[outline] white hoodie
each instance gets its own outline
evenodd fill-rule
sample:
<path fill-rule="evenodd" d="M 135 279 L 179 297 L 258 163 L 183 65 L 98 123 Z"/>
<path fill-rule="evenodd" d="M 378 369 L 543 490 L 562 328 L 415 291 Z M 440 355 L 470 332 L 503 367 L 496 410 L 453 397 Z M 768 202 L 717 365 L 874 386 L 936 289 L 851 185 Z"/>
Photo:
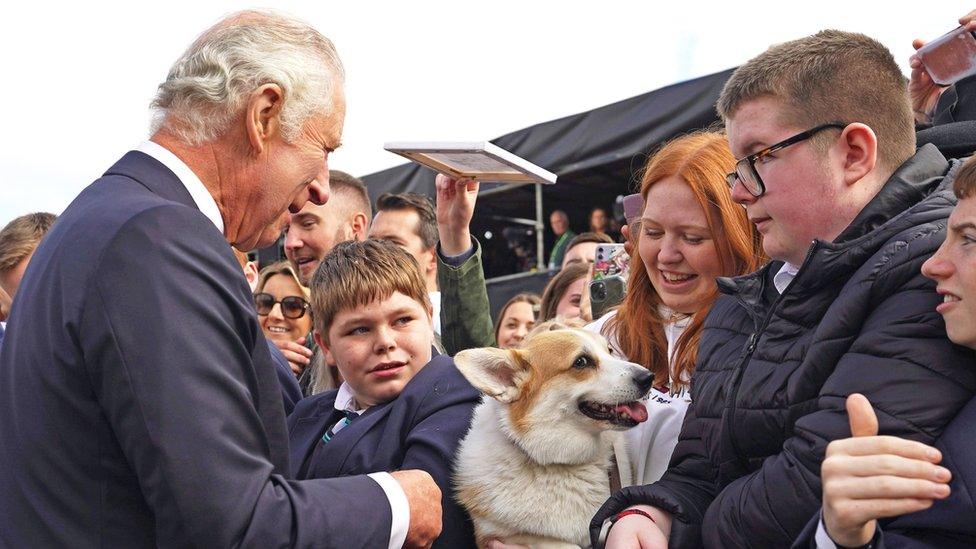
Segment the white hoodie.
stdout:
<path fill-rule="evenodd" d="M 678 438 L 687 408 L 691 400 L 689 391 L 685 390 L 673 396 L 654 387 L 650 392 L 644 402 L 648 411 L 648 420 L 623 433 L 627 456 L 619 456 L 619 447 L 615 447 L 618 464 L 630 463 L 631 475 L 628 480 L 625 472 L 621 472 L 622 485 L 640 485 L 652 483 L 660 479 L 666 470 Z M 685 317 L 664 325 L 668 346 L 668 356 L 670 361 L 677 341 L 690 321 L 690 317 Z M 613 311 L 586 326 L 587 330 L 601 333 L 603 326 L 617 311 Z M 615 333 L 610 333 L 607 337 L 612 354 L 624 360 L 631 360 L 620 352 Z M 655 380 L 656 387 L 662 385 L 659 380 Z"/>

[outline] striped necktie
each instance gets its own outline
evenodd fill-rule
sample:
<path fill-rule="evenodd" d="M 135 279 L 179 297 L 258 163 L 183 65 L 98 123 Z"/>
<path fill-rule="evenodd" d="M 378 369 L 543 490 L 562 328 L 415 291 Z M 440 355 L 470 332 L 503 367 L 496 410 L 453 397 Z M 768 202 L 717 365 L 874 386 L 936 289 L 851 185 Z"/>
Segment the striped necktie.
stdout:
<path fill-rule="evenodd" d="M 345 416 L 337 422 L 329 429 L 326 432 L 321 438 L 322 443 L 327 443 L 341 430 L 350 424 L 354 420 L 359 417 L 358 413 L 353 411 L 345 410 L 343 412 Z"/>

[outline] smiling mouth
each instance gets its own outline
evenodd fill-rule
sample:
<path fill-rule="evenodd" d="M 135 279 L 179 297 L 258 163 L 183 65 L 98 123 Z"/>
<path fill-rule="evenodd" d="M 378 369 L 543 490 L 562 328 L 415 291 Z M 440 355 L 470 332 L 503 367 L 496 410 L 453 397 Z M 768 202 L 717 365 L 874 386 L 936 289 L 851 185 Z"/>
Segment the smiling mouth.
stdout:
<path fill-rule="evenodd" d="M 615 425 L 627 428 L 633 427 L 646 420 L 648 416 L 646 408 L 642 403 L 635 401 L 615 405 L 599 403 L 592 401 L 582 401 L 578 404 L 578 408 L 582 414 L 592 419 L 599 421 L 605 421 Z"/>
<path fill-rule="evenodd" d="M 286 328 L 278 326 L 268 326 L 268 331 L 271 333 L 287 334 L 290 331 Z"/>
<path fill-rule="evenodd" d="M 692 280 L 698 276 L 695 274 L 690 274 L 670 272 L 664 271 L 660 271 L 661 275 L 667 282 L 676 283 L 687 282 L 685 281 Z"/>
<path fill-rule="evenodd" d="M 943 294 L 943 303 L 946 303 L 957 302 L 961 301 L 961 298 L 952 294 Z"/>
<path fill-rule="evenodd" d="M 369 373 L 373 373 L 386 371 L 391 370 L 405 366 L 407 364 L 404 362 L 391 362 L 378 365 L 372 369 L 371 369 Z"/>

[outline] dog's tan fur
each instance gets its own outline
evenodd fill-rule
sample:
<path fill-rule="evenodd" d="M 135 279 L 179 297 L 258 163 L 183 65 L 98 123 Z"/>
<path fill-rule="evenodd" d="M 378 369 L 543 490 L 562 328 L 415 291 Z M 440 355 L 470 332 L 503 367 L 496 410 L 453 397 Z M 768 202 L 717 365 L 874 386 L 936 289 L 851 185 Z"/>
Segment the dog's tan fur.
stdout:
<path fill-rule="evenodd" d="M 476 349 L 459 352 L 454 359 L 463 375 L 488 396 L 475 411 L 471 429 L 459 448 L 456 478 L 459 499 L 472 515 L 479 548 L 493 538 L 538 548 L 588 546 L 588 522 L 609 495 L 608 471 L 614 430 L 622 427 L 586 416 L 577 408 L 582 400 L 611 405 L 640 399 L 647 390 L 639 388 L 635 380 L 648 378 L 646 369 L 611 357 L 603 337 L 583 330 L 556 325 L 534 330 L 518 350 Z M 573 367 L 579 356 L 589 357 L 593 365 Z"/>

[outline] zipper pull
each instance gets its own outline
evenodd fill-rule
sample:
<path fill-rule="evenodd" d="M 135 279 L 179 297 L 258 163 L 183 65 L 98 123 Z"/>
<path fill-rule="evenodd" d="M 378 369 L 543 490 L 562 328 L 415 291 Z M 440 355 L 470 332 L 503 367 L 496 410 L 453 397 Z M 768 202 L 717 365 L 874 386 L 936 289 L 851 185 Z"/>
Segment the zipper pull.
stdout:
<path fill-rule="evenodd" d="M 757 344 L 758 338 L 758 333 L 753 333 L 750 337 L 748 341 L 747 348 L 747 353 L 750 354 L 755 350 Z"/>

